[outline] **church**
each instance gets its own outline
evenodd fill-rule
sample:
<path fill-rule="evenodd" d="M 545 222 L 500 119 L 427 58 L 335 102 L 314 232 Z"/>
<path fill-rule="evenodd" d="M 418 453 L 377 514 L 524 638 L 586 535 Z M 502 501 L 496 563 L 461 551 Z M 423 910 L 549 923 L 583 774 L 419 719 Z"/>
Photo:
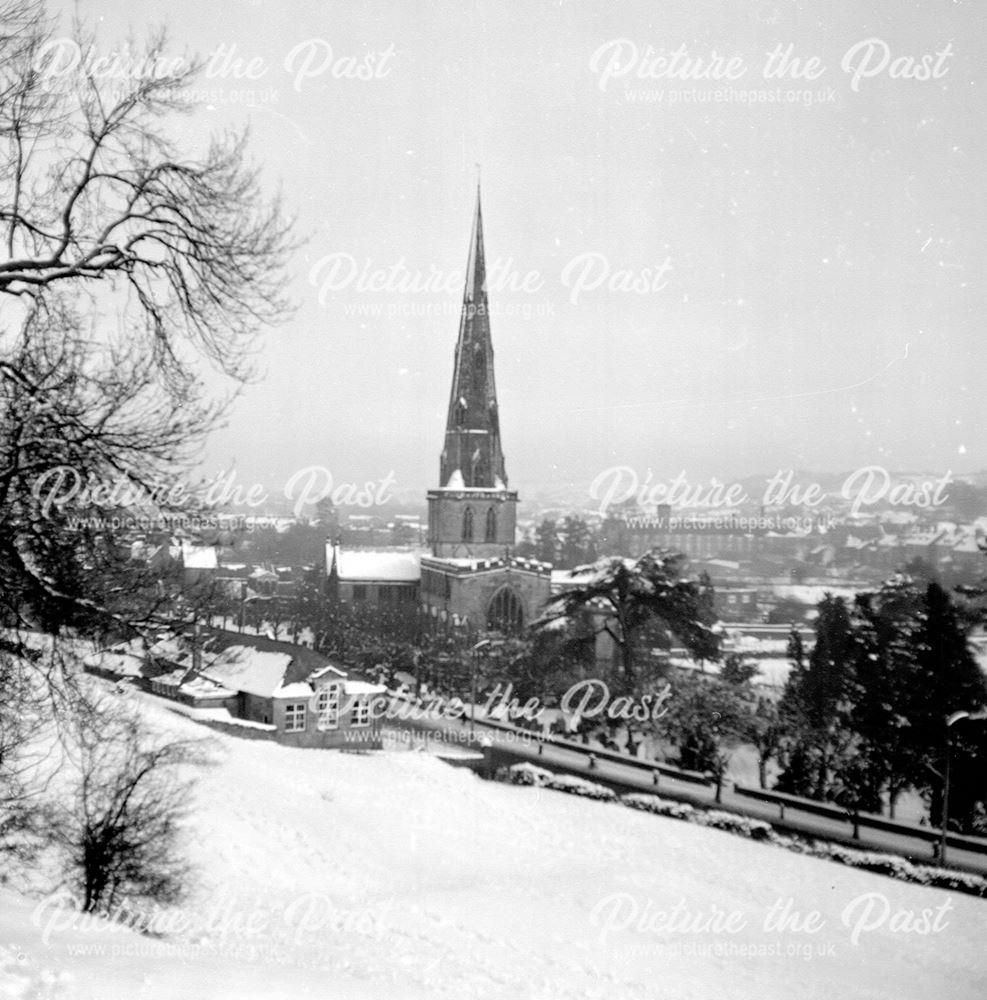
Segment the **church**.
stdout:
<path fill-rule="evenodd" d="M 395 572 L 394 553 L 343 552 L 338 545 L 328 545 L 326 561 L 330 591 L 340 599 L 388 607 L 415 599 L 421 612 L 439 625 L 478 632 L 491 630 L 509 634 L 519 632 L 535 618 L 551 595 L 551 566 L 514 555 L 518 493 L 509 488 L 502 443 L 494 371 L 494 358 L 486 282 L 481 202 L 479 187 L 470 241 L 464 291 L 437 487 L 428 491 L 428 554 L 404 559 L 417 562 L 417 575 L 409 564 Z"/>

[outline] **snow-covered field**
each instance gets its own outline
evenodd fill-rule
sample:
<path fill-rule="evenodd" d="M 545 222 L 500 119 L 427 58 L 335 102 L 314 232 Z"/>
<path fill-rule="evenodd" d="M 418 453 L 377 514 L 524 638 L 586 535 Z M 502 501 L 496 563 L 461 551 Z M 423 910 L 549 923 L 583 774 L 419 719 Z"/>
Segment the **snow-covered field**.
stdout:
<path fill-rule="evenodd" d="M 190 854 L 197 867 L 197 891 L 157 939 L 76 918 L 55 899 L 37 900 L 0 889 L 0 997 L 161 998 L 467 998 L 644 1000 L 648 998 L 879 998 L 987 996 L 987 962 L 983 948 L 987 901 L 914 886 L 675 821 L 543 790 L 488 783 L 421 753 L 399 751 L 370 755 L 302 750 L 217 735 L 217 764 L 202 774 L 190 831 Z M 147 702 L 147 715 L 178 735 L 203 735 L 196 725 Z"/>

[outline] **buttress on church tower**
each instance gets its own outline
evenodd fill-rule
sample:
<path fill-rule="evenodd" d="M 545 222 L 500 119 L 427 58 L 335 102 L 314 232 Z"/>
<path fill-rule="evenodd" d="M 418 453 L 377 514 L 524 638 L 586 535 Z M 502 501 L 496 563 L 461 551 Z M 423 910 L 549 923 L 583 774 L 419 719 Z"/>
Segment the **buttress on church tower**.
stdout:
<path fill-rule="evenodd" d="M 420 597 L 423 611 L 438 621 L 482 631 L 490 629 L 514 633 L 530 623 L 551 594 L 550 566 L 514 556 L 518 493 L 509 489 L 501 438 L 494 370 L 494 358 L 487 293 L 480 191 L 478 186 L 442 455 L 440 461 L 439 486 L 428 491 L 428 544 L 431 554 L 421 557 Z"/>

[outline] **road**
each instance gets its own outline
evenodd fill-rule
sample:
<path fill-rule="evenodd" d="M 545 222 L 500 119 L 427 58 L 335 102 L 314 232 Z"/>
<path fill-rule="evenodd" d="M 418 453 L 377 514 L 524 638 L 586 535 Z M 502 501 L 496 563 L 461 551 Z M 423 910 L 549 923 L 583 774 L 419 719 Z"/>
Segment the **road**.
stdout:
<path fill-rule="evenodd" d="M 715 801 L 715 789 L 662 774 L 655 785 L 651 773 L 637 765 L 620 763 L 598 755 L 592 769 L 588 764 L 593 748 L 570 748 L 548 742 L 542 743 L 533 735 L 522 730 L 504 730 L 477 719 L 474 725 L 475 739 L 470 741 L 470 722 L 447 719 L 389 720 L 397 728 L 410 729 L 435 742 L 455 747 L 476 747 L 476 741 L 485 736 L 491 741 L 493 763 L 498 764 L 526 761 L 616 787 L 620 790 L 645 792 L 706 807 L 716 807 L 770 822 L 780 830 L 834 841 L 855 847 L 899 854 L 921 864 L 933 864 L 932 845 L 918 838 L 861 827 L 859 840 L 853 840 L 851 823 L 799 812 L 788 805 L 782 822 L 778 806 L 751 800 L 724 786 L 719 807 Z M 951 847 L 948 852 L 949 867 L 987 875 L 987 856 Z"/>

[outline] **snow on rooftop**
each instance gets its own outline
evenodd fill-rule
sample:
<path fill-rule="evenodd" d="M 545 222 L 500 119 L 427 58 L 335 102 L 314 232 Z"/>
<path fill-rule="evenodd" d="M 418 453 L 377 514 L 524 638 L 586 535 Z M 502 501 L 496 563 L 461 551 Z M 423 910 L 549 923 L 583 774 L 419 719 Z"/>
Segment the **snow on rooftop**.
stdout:
<path fill-rule="evenodd" d="M 355 550 L 337 549 L 335 555 L 336 569 L 340 579 L 347 581 L 416 582 L 420 579 L 420 555 L 415 552 L 395 550 Z M 326 557 L 332 558 L 331 548 Z"/>
<path fill-rule="evenodd" d="M 354 680 L 346 680 L 344 683 L 344 690 L 345 694 L 355 696 L 382 694 L 387 691 L 386 686 Z"/>
<path fill-rule="evenodd" d="M 583 584 L 593 579 L 596 574 L 596 569 L 590 569 L 575 574 L 568 570 L 551 570 L 551 584 L 553 589 L 563 589 Z"/>
<path fill-rule="evenodd" d="M 278 698 L 299 698 L 306 699 L 311 697 L 314 693 L 313 689 L 308 683 L 302 682 L 297 682 L 278 686 L 273 692 L 273 697 Z"/>
<path fill-rule="evenodd" d="M 963 553 L 979 553 L 983 551 L 980 547 L 983 540 L 973 536 L 969 536 L 964 539 L 956 543 L 953 547 L 953 551 Z"/>
<path fill-rule="evenodd" d="M 138 653 L 114 648 L 94 653 L 84 658 L 83 662 L 86 667 L 90 667 L 109 672 L 121 677 L 132 677 L 137 678 L 142 676 L 141 669 L 143 662 L 143 656 Z"/>
<path fill-rule="evenodd" d="M 788 598 L 807 605 L 816 605 L 828 594 L 834 597 L 841 597 L 847 600 L 853 600 L 859 592 L 851 588 L 822 585 L 786 585 L 776 585 L 771 588 L 775 596 L 779 598 Z"/>
<path fill-rule="evenodd" d="M 346 677 L 346 672 L 343 670 L 335 666 L 330 664 L 316 671 L 310 675 L 310 680 L 317 680 L 331 673 L 336 675 L 339 677 Z"/>
<path fill-rule="evenodd" d="M 218 564 L 215 546 L 200 546 L 182 544 L 181 551 L 182 562 L 185 569 L 216 569 Z"/>
<path fill-rule="evenodd" d="M 190 652 L 186 644 L 178 636 L 167 636 L 160 639 L 149 648 L 149 655 L 153 658 L 165 660 L 176 663 L 181 663 L 189 658 Z"/>
<path fill-rule="evenodd" d="M 225 687 L 203 676 L 199 676 L 187 681 L 181 685 L 180 691 L 195 697 L 232 697 L 236 695 L 236 691 Z"/>
<path fill-rule="evenodd" d="M 201 671 L 202 675 L 226 687 L 263 697 L 271 697 L 280 686 L 292 658 L 288 653 L 254 649 L 244 646 L 233 645 L 223 650 Z"/>

